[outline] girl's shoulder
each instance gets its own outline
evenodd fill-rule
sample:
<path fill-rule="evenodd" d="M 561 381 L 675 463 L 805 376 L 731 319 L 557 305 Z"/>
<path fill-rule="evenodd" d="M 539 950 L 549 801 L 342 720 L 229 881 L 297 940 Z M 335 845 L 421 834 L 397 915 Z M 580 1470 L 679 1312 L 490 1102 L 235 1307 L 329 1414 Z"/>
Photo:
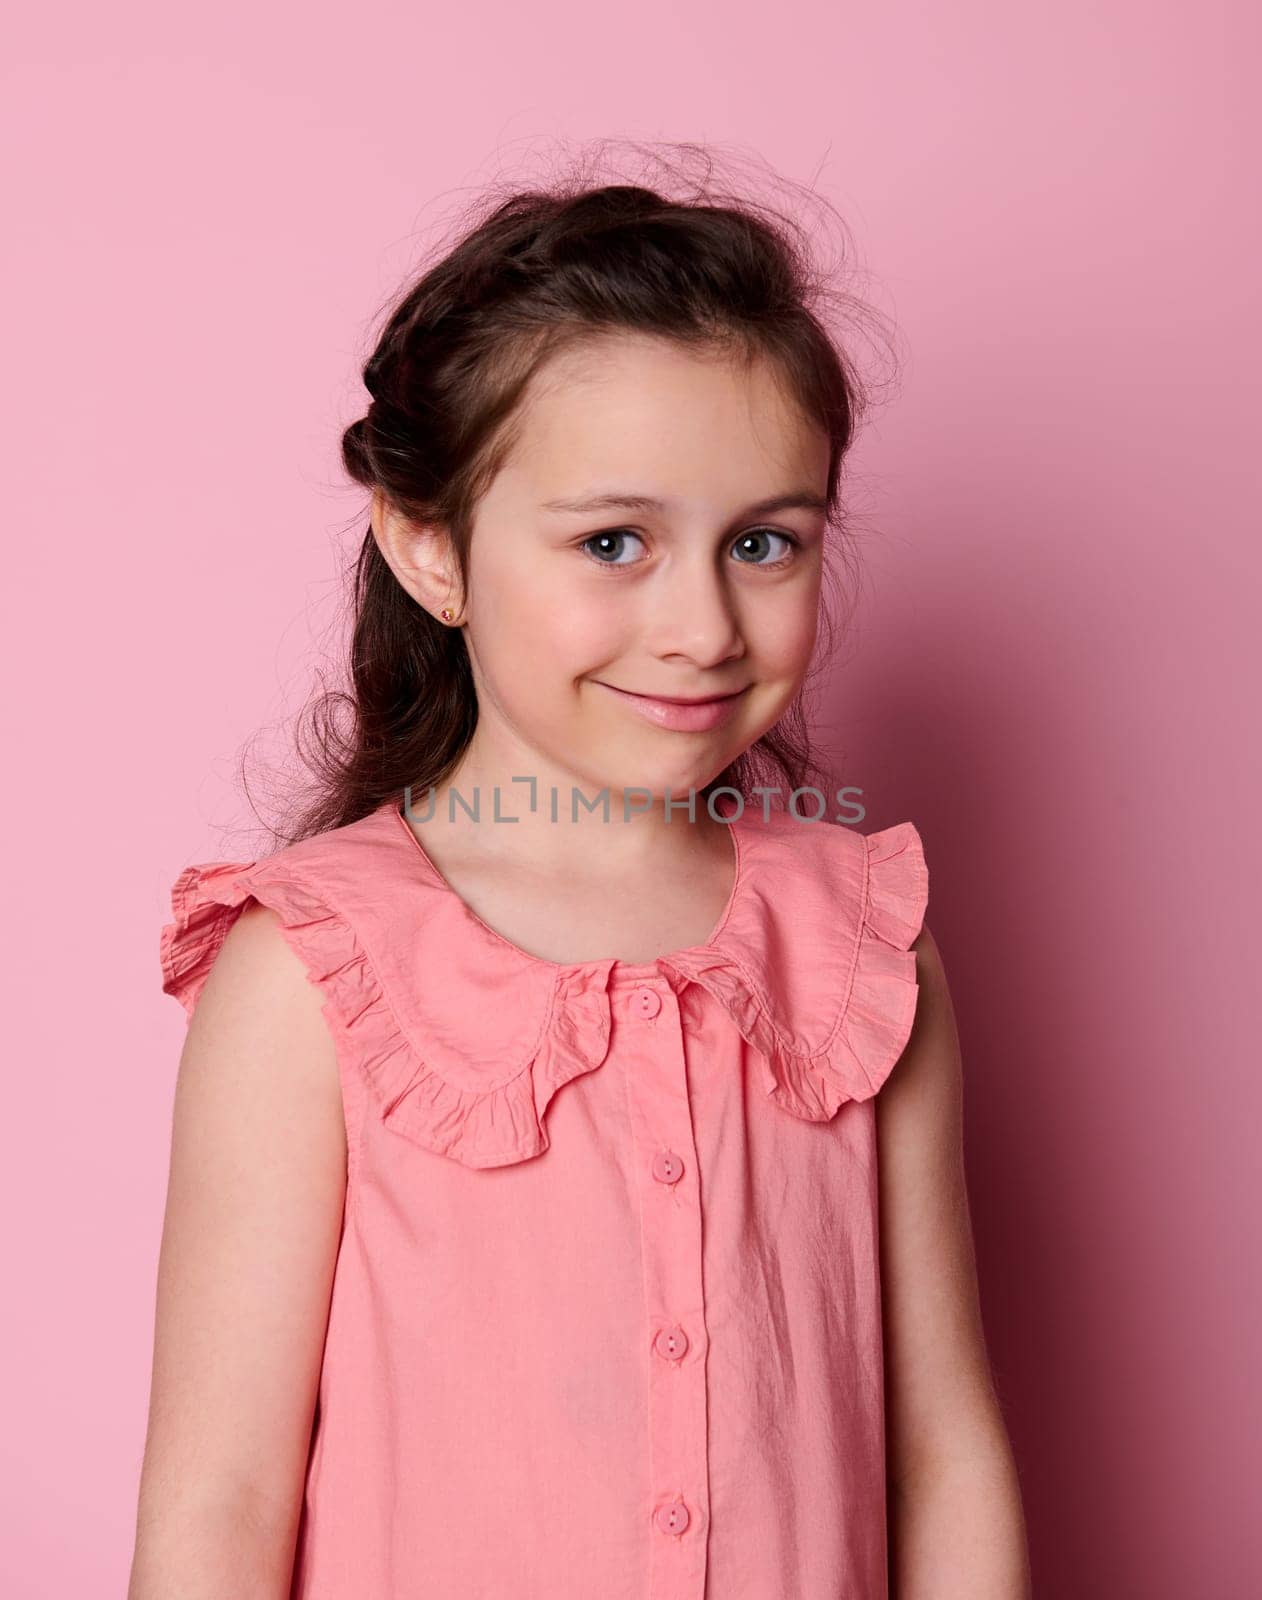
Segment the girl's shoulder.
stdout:
<path fill-rule="evenodd" d="M 828 1120 L 844 1101 L 871 1099 L 886 1080 L 910 1036 L 918 996 L 916 942 L 922 931 L 928 903 L 929 874 L 921 835 L 908 820 L 869 833 L 829 820 L 803 819 L 780 808 L 741 824 L 737 834 L 743 892 L 737 896 L 720 941 L 726 964 L 750 999 L 750 1026 L 741 1028 L 768 1061 L 768 1094 L 787 1110 L 810 1120 Z"/>
<path fill-rule="evenodd" d="M 160 931 L 160 957 L 164 992 L 175 996 L 191 1015 L 213 963 L 231 927 L 252 901 L 275 910 L 288 937 L 311 969 L 330 965 L 368 934 L 367 923 L 388 922 L 393 901 L 389 888 L 399 877 L 398 832 L 391 824 L 392 807 L 383 807 L 356 822 L 295 842 L 257 860 L 196 863 L 182 869 L 171 890 L 172 919 Z M 394 813 L 395 823 L 411 835 L 401 814 Z"/>
<path fill-rule="evenodd" d="M 476 1168 L 516 1161 L 547 1148 L 542 1119 L 548 1100 L 564 1082 L 599 1064 L 608 1035 L 605 962 L 568 970 L 523 958 L 521 966 L 505 960 L 505 944 L 476 918 L 433 867 L 397 803 L 392 800 L 353 823 L 290 844 L 258 860 L 198 862 L 181 870 L 171 889 L 171 916 L 159 932 L 162 991 L 178 999 L 190 1019 L 227 937 L 249 906 L 259 904 L 276 913 L 280 934 L 299 958 L 318 990 L 344 1078 L 390 1128 L 428 1149 Z"/>

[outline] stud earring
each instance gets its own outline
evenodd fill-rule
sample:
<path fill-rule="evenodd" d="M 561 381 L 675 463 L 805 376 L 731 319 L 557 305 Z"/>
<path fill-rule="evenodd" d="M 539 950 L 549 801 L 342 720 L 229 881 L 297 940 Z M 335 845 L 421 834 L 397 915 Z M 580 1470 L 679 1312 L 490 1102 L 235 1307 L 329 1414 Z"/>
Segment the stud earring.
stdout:
<path fill-rule="evenodd" d="M 440 613 L 443 620 L 449 623 L 453 621 L 454 617 L 454 612 L 449 608 L 443 607 Z"/>

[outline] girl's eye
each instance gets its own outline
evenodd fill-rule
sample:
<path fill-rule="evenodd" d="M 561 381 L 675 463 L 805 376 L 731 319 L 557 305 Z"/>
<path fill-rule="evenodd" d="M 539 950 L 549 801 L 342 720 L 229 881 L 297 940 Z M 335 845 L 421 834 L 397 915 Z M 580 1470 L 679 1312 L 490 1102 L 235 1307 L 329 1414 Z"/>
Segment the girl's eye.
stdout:
<path fill-rule="evenodd" d="M 752 530 L 740 536 L 732 547 L 741 564 L 773 566 L 779 565 L 798 544 L 798 539 L 777 530 L 767 528 Z M 592 535 L 582 542 L 582 548 L 588 551 L 599 564 L 617 566 L 634 564 L 636 558 L 620 559 L 625 553 L 625 541 L 632 540 L 642 543 L 639 535 L 628 529 L 615 529 Z M 767 539 L 778 540 L 787 548 L 776 555 L 770 560 L 763 559 Z"/>
<path fill-rule="evenodd" d="M 632 564 L 634 563 L 617 559 L 621 542 L 630 539 L 639 540 L 640 536 L 629 530 L 609 530 L 591 536 L 582 542 L 581 548 L 589 551 L 599 564 L 611 566 Z M 602 547 L 597 551 L 594 546 Z"/>
<path fill-rule="evenodd" d="M 798 546 L 798 541 L 791 536 L 776 530 L 767 528 L 752 530 L 740 536 L 733 547 L 738 559 L 744 564 L 775 566 L 787 557 L 788 551 Z M 768 539 L 779 540 L 789 549 L 782 552 L 779 557 L 771 560 L 762 560 L 758 559 L 761 550 L 765 549 L 764 541 Z"/>

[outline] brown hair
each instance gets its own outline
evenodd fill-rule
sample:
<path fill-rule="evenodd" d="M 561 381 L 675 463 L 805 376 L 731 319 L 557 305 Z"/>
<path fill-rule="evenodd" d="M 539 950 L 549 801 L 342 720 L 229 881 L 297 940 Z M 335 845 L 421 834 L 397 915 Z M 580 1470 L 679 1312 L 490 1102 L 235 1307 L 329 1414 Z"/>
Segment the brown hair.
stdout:
<path fill-rule="evenodd" d="M 712 181 L 713 155 L 700 146 L 651 146 L 661 177 L 656 184 L 593 181 L 588 169 L 602 158 L 604 145 L 558 180 L 502 194 L 492 185 L 460 219 L 460 235 L 395 301 L 362 373 L 372 404 L 342 435 L 342 461 L 352 480 L 382 495 L 407 517 L 448 528 L 463 579 L 476 506 L 514 444 L 514 413 L 532 376 L 559 350 L 593 333 L 640 330 L 699 348 L 772 358 L 801 407 L 830 438 L 828 562 L 848 557 L 838 518 L 842 463 L 869 398 L 850 357 L 827 333 L 826 312 L 842 306 L 871 313 L 839 288 L 836 271 L 816 265 L 803 227 L 776 208 L 725 191 Z M 406 594 L 382 556 L 369 526 L 354 564 L 348 688 L 317 692 L 300 719 L 297 749 L 316 779 L 314 792 L 275 833 L 290 841 L 354 822 L 412 785 L 417 804 L 454 769 L 477 724 L 477 704 L 463 632 L 438 621 Z M 780 720 L 701 792 L 731 785 L 747 795 L 755 783 L 829 786 L 812 753 L 803 701 L 805 686 Z M 828 608 L 820 620 L 830 638 Z"/>

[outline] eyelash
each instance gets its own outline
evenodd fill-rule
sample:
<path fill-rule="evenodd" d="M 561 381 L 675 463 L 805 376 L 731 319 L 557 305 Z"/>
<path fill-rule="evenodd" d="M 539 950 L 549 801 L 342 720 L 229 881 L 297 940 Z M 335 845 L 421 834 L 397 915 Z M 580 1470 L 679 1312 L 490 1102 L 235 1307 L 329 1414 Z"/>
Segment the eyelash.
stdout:
<path fill-rule="evenodd" d="M 793 559 L 795 553 L 802 548 L 802 542 L 795 536 L 781 529 L 766 527 L 756 527 L 739 534 L 734 543 L 755 533 L 765 532 L 786 540 L 791 547 L 790 551 L 776 561 L 759 562 L 755 561 L 738 563 L 759 570 L 776 570 Z M 636 538 L 642 538 L 636 531 L 628 528 L 611 528 L 588 536 L 580 542 L 579 548 L 587 554 L 594 565 L 614 571 L 626 570 L 640 564 L 639 562 L 618 562 L 602 561 L 587 549 L 594 540 L 620 535 L 630 535 Z"/>

